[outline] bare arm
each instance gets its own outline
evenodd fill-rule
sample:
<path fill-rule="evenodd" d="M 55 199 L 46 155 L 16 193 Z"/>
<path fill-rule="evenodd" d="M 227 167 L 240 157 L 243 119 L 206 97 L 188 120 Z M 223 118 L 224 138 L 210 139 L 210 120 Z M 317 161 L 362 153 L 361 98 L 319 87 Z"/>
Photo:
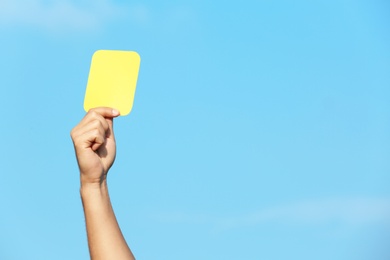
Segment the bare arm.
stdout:
<path fill-rule="evenodd" d="M 92 260 L 133 260 L 135 259 L 122 234 L 118 224 L 110 201 L 107 184 L 107 174 L 115 159 L 116 151 L 116 147 L 113 129 L 113 118 L 118 116 L 120 113 L 110 108 L 97 108 L 89 111 L 77 126 L 72 130 L 71 134 L 80 171 L 80 181 L 81 185 L 80 192 L 84 210 L 90 255 Z"/>

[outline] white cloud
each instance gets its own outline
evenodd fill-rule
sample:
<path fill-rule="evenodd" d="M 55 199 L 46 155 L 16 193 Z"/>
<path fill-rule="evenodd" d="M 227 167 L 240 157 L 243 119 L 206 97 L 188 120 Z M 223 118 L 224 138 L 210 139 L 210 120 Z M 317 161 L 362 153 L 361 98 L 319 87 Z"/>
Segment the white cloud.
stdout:
<path fill-rule="evenodd" d="M 38 28 L 51 31 L 81 31 L 93 29 L 98 29 L 107 22 L 115 20 L 120 20 L 138 26 L 151 26 L 162 29 L 172 29 L 193 22 L 195 15 L 191 8 L 176 6 L 160 10 L 153 10 L 148 6 L 144 4 L 122 4 L 114 3 L 109 0 L 8 0 L 0 0 L 0 27 L 9 27 L 17 25 L 25 27 Z"/>
<path fill-rule="evenodd" d="M 55 1 L 33 0 L 0 0 L 0 24 L 3 26 L 10 26 L 17 25 L 37 27 L 52 30 L 62 29 L 79 30 L 91 29 L 95 28 L 105 21 L 120 13 L 120 9 L 106 0 L 73 1 L 59 0 Z"/>

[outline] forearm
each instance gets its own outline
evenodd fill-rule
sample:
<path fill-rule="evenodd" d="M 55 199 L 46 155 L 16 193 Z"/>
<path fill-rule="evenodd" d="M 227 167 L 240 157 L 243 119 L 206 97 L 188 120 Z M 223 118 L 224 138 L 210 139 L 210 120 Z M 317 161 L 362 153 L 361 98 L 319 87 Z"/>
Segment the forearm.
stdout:
<path fill-rule="evenodd" d="M 122 260 L 133 260 L 134 258 L 122 234 L 114 213 L 110 200 L 106 180 L 105 180 L 99 185 L 81 185 L 80 191 L 84 210 L 90 254 L 92 260 L 107 260 L 111 259 Z"/>

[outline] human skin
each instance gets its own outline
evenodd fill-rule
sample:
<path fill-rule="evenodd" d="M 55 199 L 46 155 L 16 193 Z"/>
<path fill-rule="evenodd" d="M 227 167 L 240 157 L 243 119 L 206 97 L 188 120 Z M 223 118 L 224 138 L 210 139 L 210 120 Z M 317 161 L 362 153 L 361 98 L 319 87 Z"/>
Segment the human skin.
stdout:
<path fill-rule="evenodd" d="M 135 259 L 123 236 L 115 216 L 111 203 L 108 191 L 107 180 L 107 175 L 109 170 L 115 161 L 116 151 L 116 146 L 113 128 L 113 119 L 119 115 L 119 112 L 111 108 L 101 107 L 92 109 L 87 113 L 77 126 L 72 129 L 71 136 L 74 146 L 80 173 L 80 191 L 85 217 L 89 249 L 90 255 L 92 260 L 133 260 Z"/>

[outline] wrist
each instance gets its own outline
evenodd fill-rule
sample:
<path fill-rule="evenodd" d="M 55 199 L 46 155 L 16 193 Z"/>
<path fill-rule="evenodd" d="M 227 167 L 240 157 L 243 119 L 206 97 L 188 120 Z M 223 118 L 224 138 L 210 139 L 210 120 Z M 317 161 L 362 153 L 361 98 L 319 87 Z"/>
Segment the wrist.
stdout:
<path fill-rule="evenodd" d="M 96 172 L 98 171 L 92 172 L 84 172 L 80 170 L 80 182 L 81 186 L 100 186 L 106 182 L 107 174 L 103 172 Z"/>
<path fill-rule="evenodd" d="M 80 185 L 80 192 L 82 196 L 92 194 L 90 195 L 97 194 L 102 194 L 105 192 L 107 192 L 107 183 L 106 179 L 104 179 L 98 182 L 92 182 L 86 181 L 81 178 Z"/>

